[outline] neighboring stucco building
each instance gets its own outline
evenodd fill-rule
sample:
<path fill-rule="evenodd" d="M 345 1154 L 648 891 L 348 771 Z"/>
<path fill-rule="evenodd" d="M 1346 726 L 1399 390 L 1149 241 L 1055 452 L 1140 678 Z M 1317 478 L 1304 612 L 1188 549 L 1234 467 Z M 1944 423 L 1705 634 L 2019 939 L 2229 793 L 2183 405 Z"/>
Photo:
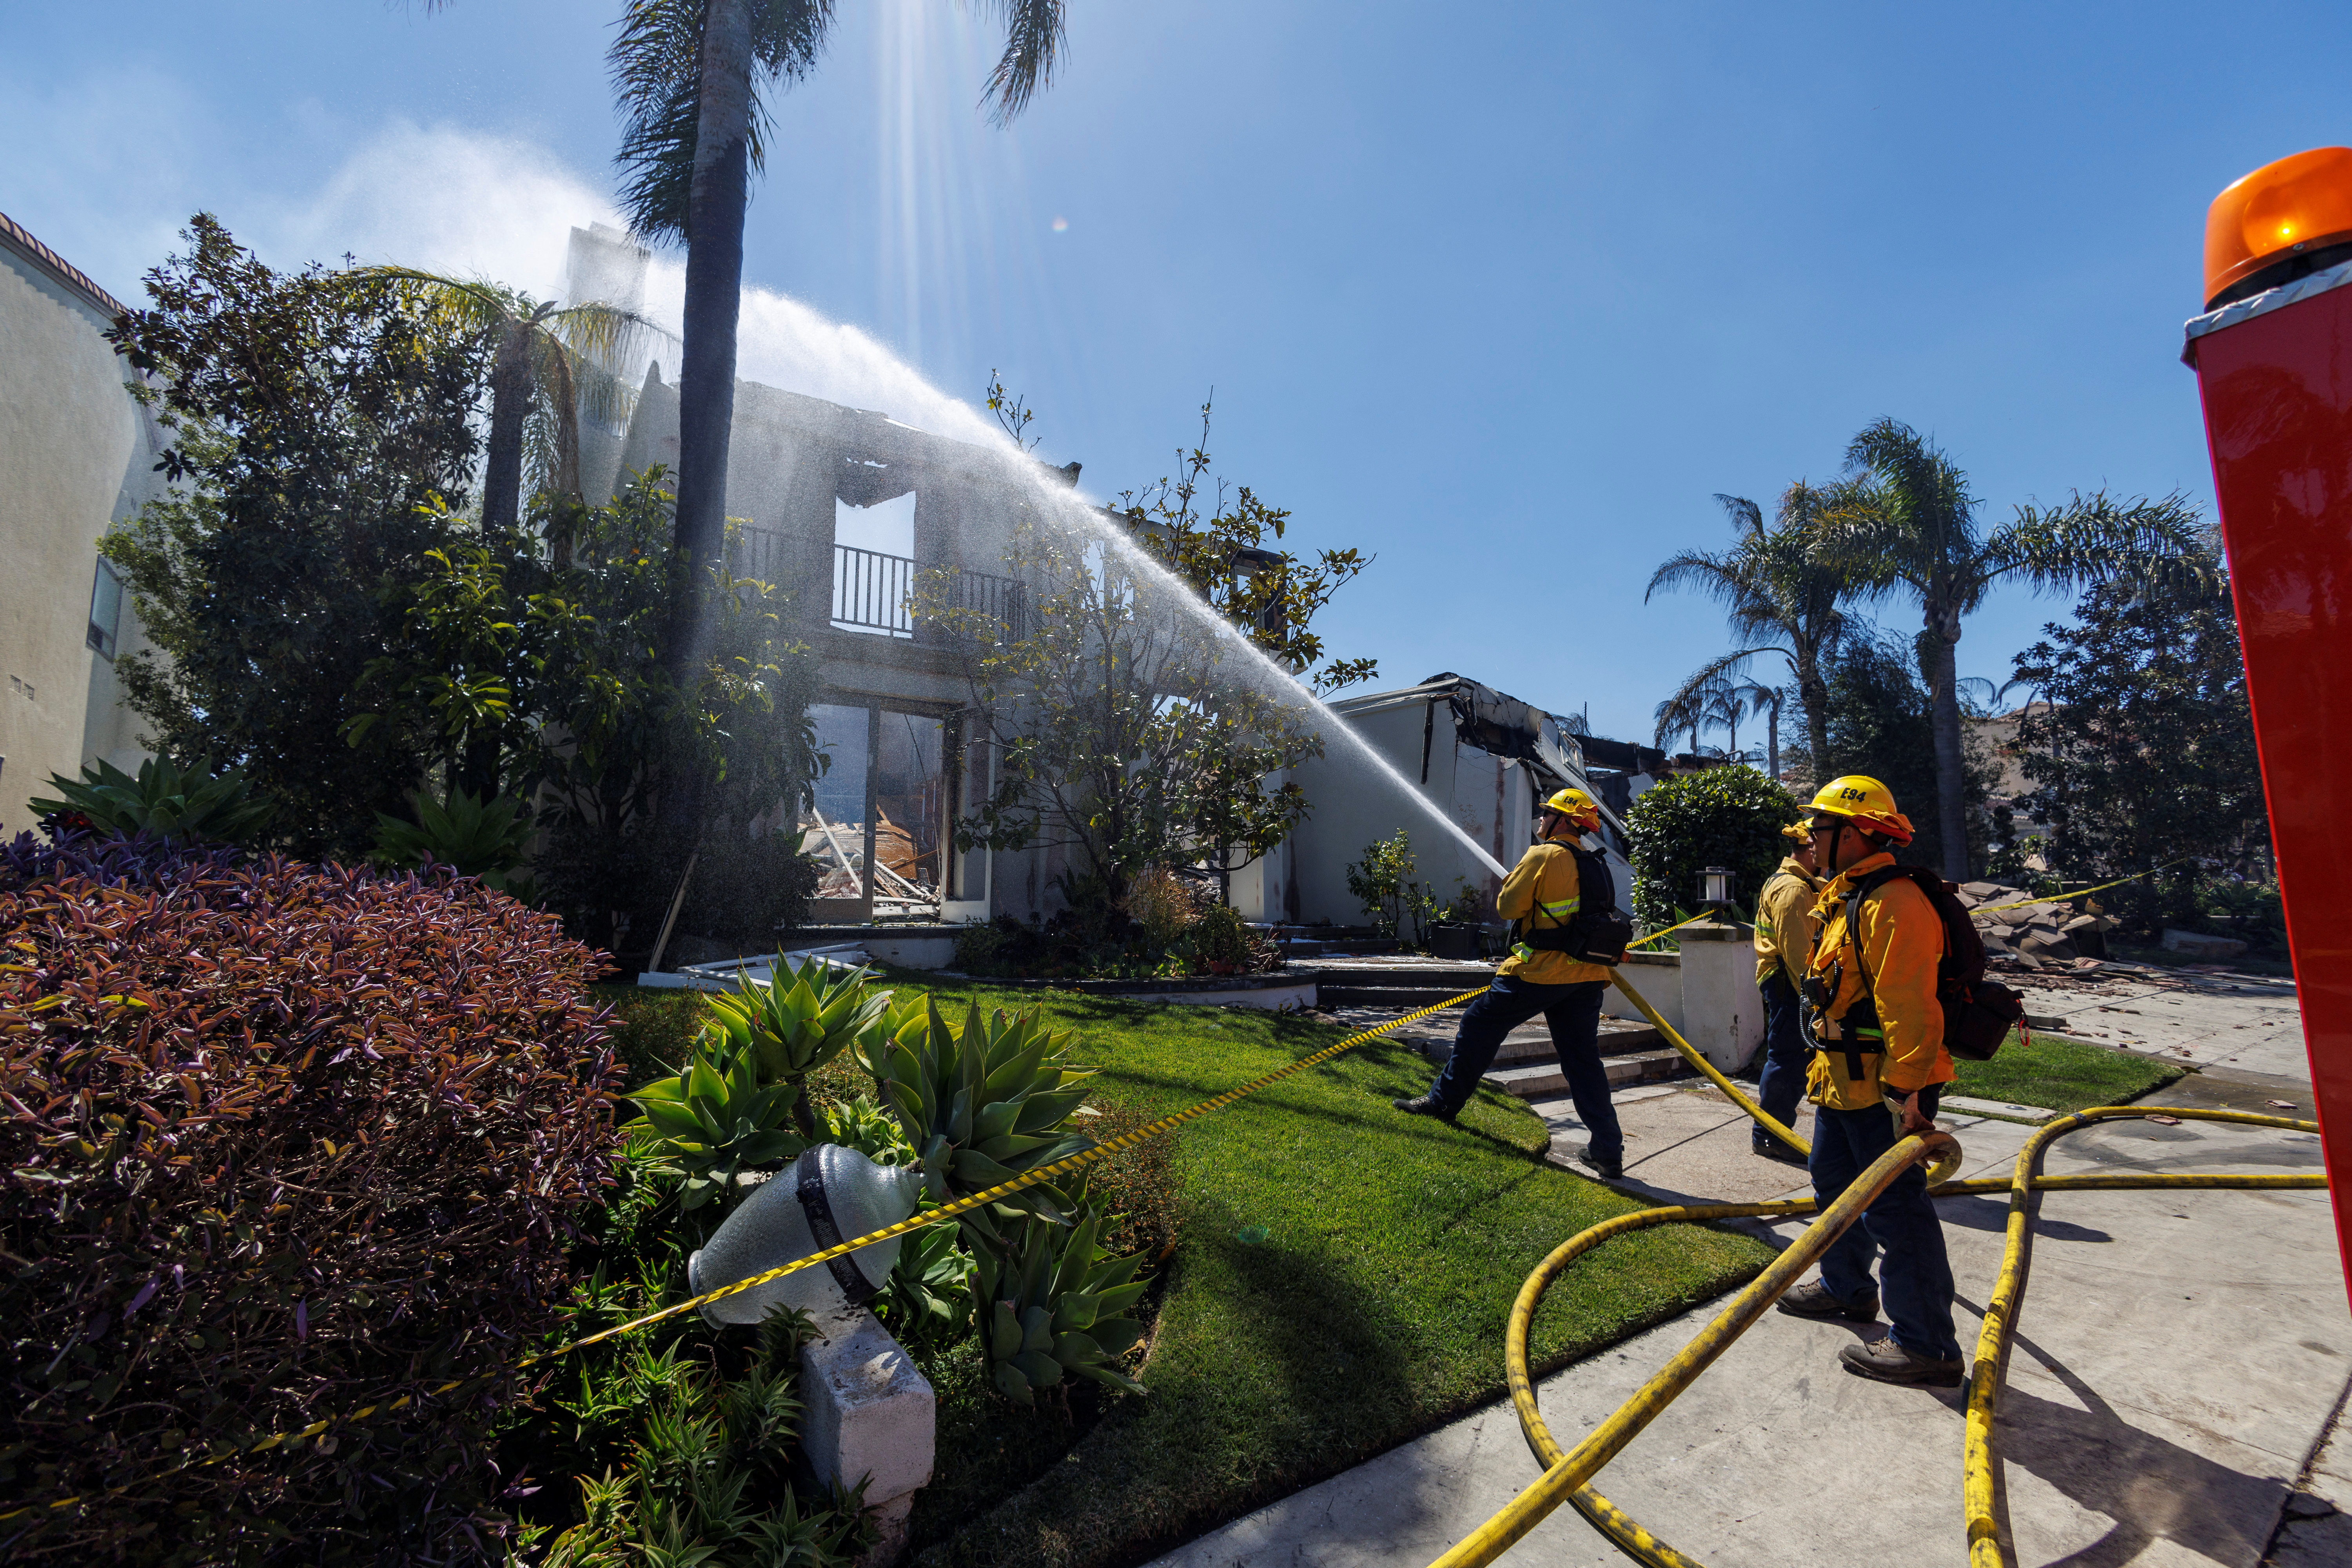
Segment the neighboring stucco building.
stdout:
<path fill-rule="evenodd" d="M 45 793 L 51 774 L 70 776 L 96 758 L 134 772 L 142 757 L 136 717 L 124 707 L 116 660 L 145 646 L 127 595 L 94 547 L 111 522 L 130 517 L 163 486 L 153 466 L 164 444 L 159 428 L 124 388 L 131 372 L 101 334 L 126 308 L 5 216 L 0 214 L 0 532 L 7 562 L 0 578 L 0 832 L 10 835 L 35 826 L 27 797 Z"/>

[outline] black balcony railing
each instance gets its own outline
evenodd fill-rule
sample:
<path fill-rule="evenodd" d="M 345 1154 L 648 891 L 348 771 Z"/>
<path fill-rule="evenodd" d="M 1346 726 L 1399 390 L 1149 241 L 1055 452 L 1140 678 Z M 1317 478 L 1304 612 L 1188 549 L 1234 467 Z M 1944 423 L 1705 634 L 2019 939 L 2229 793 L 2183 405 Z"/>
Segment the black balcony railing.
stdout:
<path fill-rule="evenodd" d="M 837 627 L 913 637 L 919 628 L 908 605 L 915 594 L 917 574 L 928 569 L 911 558 L 845 545 L 835 545 L 830 622 Z M 1025 589 L 1015 578 L 960 569 L 954 574 L 950 608 L 988 616 L 1003 627 L 1005 639 L 1017 641 L 1026 636 Z M 780 584 L 788 578 L 791 540 L 782 531 L 741 526 L 730 533 L 730 566 L 736 574 Z"/>

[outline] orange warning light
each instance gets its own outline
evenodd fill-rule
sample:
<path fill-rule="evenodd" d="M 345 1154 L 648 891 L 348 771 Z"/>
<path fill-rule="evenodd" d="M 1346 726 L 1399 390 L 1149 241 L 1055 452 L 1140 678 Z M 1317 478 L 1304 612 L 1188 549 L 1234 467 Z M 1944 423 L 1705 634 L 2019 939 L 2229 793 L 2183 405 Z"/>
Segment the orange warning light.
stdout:
<path fill-rule="evenodd" d="M 2204 249 L 2204 291 L 2208 310 L 2214 309 L 2233 287 L 2278 265 L 2326 247 L 2352 244 L 2352 148 L 2325 147 L 2297 153 L 2269 163 L 2232 183 L 2215 198 L 2209 208 Z"/>

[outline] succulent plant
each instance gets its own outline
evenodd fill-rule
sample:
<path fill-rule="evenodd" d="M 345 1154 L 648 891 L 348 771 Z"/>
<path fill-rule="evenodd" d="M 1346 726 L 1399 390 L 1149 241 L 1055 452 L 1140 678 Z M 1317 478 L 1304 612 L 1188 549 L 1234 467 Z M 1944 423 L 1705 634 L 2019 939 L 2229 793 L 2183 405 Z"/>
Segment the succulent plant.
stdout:
<path fill-rule="evenodd" d="M 995 1388 L 1018 1404 L 1034 1404 L 1034 1389 L 1059 1384 L 1066 1374 L 1079 1376 L 1134 1394 L 1145 1391 L 1119 1368 L 1118 1358 L 1141 1337 L 1140 1325 L 1125 1314 L 1141 1296 L 1148 1282 L 1133 1279 L 1141 1257 L 1104 1258 L 1097 1244 L 1099 1217 L 1089 1212 L 1067 1227 L 1034 1218 L 1024 1221 L 1020 1247 L 1002 1258 L 986 1247 L 977 1249 L 972 1281 L 982 1342 Z"/>
<path fill-rule="evenodd" d="M 794 1083 L 835 1058 L 885 1014 L 891 994 L 871 992 L 865 971 L 836 971 L 816 957 L 795 962 L 778 954 L 766 983 L 741 977 L 734 993 L 713 994 L 709 1003 L 709 1017 L 705 1026 L 752 1057 L 761 1083 Z"/>
<path fill-rule="evenodd" d="M 790 1122 L 799 1090 L 797 1083 L 761 1084 L 750 1052 L 723 1036 L 705 1035 L 697 1044 L 682 1074 L 649 1083 L 628 1096 L 642 1109 L 642 1117 L 624 1127 L 624 1132 L 648 1132 L 656 1139 L 658 1151 L 684 1178 L 680 1207 L 689 1210 L 730 1192 L 737 1173 L 793 1159 L 808 1142 Z"/>
<path fill-rule="evenodd" d="M 1062 1064 L 1061 1057 L 1076 1032 L 1051 1032 L 1036 1012 L 1010 1016 L 999 1010 L 984 1017 L 974 1004 L 959 1027 L 951 1026 L 932 1000 L 926 996 L 898 1004 L 859 1046 L 860 1062 L 874 1078 L 919 1155 L 928 1196 L 939 1202 L 993 1186 L 1036 1164 L 1050 1163 L 1090 1147 L 1090 1140 L 1067 1131 L 1066 1122 L 1088 1092 L 1078 1085 L 1093 1072 Z M 1058 1195 L 1033 1187 L 1020 1208 L 1038 1207 L 1058 1218 Z M 993 1237 L 995 1228 L 983 1210 L 970 1216 L 982 1236 Z"/>

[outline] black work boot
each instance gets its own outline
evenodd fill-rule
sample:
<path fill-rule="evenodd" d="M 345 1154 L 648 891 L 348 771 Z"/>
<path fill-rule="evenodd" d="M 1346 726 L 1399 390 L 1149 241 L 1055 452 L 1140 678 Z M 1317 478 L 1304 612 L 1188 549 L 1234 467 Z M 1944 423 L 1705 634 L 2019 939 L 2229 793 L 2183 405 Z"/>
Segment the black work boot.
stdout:
<path fill-rule="evenodd" d="M 1755 1155 L 1801 1168 L 1809 1166 L 1808 1156 L 1777 1138 L 1767 1138 L 1752 1142 L 1751 1151 Z"/>
<path fill-rule="evenodd" d="M 1942 1358 L 1922 1355 L 1903 1347 L 1889 1335 L 1864 1344 L 1847 1345 L 1839 1352 L 1839 1358 L 1847 1372 L 1889 1384 L 1954 1387 L 1962 1382 L 1966 1364 L 1959 1357 Z"/>
<path fill-rule="evenodd" d="M 1777 1300 L 1776 1310 L 1790 1315 L 1819 1319 L 1841 1318 L 1858 1322 L 1874 1322 L 1877 1318 L 1881 1300 L 1874 1290 L 1866 1290 L 1853 1299 L 1840 1298 L 1817 1279 L 1791 1288 Z"/>
<path fill-rule="evenodd" d="M 1573 1157 L 1577 1163 L 1594 1172 L 1605 1180 L 1615 1181 L 1622 1178 L 1622 1161 L 1604 1161 L 1595 1156 L 1588 1146 L 1578 1151 Z"/>
<path fill-rule="evenodd" d="M 1396 1099 L 1391 1101 L 1393 1108 L 1412 1115 L 1431 1117 L 1449 1125 L 1455 1124 L 1457 1112 L 1448 1109 L 1432 1094 L 1424 1094 L 1409 1099 Z"/>

